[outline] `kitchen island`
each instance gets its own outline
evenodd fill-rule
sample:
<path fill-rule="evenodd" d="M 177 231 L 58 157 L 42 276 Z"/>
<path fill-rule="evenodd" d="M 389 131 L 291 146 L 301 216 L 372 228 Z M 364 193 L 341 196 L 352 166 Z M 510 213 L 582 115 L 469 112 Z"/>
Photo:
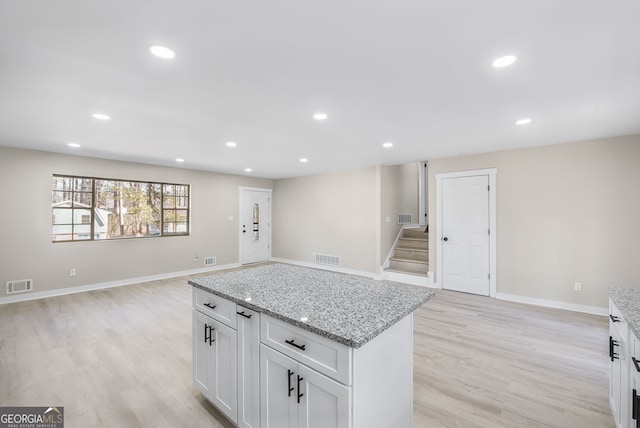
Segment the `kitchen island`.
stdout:
<path fill-rule="evenodd" d="M 426 289 L 332 272 L 282 264 L 271 264 L 189 280 L 193 290 L 193 366 L 194 384 L 222 413 L 239 427 L 264 428 L 302 427 L 343 428 L 388 427 L 411 427 L 413 392 L 413 311 L 430 299 L 434 294 Z"/>

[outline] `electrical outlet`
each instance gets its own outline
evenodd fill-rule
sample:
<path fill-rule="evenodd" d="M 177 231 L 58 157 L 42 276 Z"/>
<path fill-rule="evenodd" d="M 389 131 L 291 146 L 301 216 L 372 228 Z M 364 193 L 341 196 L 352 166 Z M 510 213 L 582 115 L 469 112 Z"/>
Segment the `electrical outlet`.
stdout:
<path fill-rule="evenodd" d="M 194 254 L 194 263 L 197 263 L 199 260 L 199 258 L 197 254 Z"/>
<path fill-rule="evenodd" d="M 69 276 L 71 277 L 75 277 L 76 275 L 76 269 L 73 269 L 73 268 L 69 270 Z"/>
<path fill-rule="evenodd" d="M 581 286 L 582 288 L 581 282 L 575 282 L 574 285 L 574 291 L 581 291 Z"/>

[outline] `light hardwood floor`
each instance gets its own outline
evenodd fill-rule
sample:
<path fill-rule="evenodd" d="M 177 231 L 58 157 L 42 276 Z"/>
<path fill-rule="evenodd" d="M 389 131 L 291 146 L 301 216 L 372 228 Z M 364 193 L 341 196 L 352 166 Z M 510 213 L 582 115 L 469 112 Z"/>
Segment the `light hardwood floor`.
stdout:
<path fill-rule="evenodd" d="M 0 406 L 64 406 L 66 427 L 233 427 L 191 385 L 191 287 L 186 284 L 187 276 L 104 290 L 5 305 L 0 305 Z M 414 428 L 488 427 L 614 427 L 607 399 L 607 322 L 606 318 L 535 307 L 457 293 L 438 291 L 436 297 L 416 312 L 414 352 Z"/>

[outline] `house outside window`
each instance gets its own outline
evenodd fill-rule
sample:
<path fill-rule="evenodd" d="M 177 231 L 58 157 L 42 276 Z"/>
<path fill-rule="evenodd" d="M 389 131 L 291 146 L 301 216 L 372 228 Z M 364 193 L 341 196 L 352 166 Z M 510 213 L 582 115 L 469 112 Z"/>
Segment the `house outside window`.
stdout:
<path fill-rule="evenodd" d="M 183 184 L 160 183 L 71 176 L 54 175 L 52 189 L 52 242 L 122 239 L 185 235 L 190 234 L 190 186 Z"/>

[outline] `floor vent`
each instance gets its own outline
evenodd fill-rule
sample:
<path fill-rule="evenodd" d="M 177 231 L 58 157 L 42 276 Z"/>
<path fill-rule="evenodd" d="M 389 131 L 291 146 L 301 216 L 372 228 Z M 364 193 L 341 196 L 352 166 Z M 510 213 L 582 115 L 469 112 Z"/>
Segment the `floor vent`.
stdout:
<path fill-rule="evenodd" d="M 398 224 L 412 224 L 412 214 L 410 213 L 406 214 L 398 214 Z"/>
<path fill-rule="evenodd" d="M 340 257 L 338 256 L 327 255 L 314 253 L 315 259 L 315 263 L 318 264 L 333 266 L 340 266 Z"/>
<path fill-rule="evenodd" d="M 33 279 L 24 279 L 20 280 L 8 281 L 6 283 L 6 295 L 10 294 L 26 292 L 31 291 L 33 287 Z"/>
<path fill-rule="evenodd" d="M 204 260 L 204 266 L 211 266 L 216 265 L 216 257 L 206 257 Z"/>

